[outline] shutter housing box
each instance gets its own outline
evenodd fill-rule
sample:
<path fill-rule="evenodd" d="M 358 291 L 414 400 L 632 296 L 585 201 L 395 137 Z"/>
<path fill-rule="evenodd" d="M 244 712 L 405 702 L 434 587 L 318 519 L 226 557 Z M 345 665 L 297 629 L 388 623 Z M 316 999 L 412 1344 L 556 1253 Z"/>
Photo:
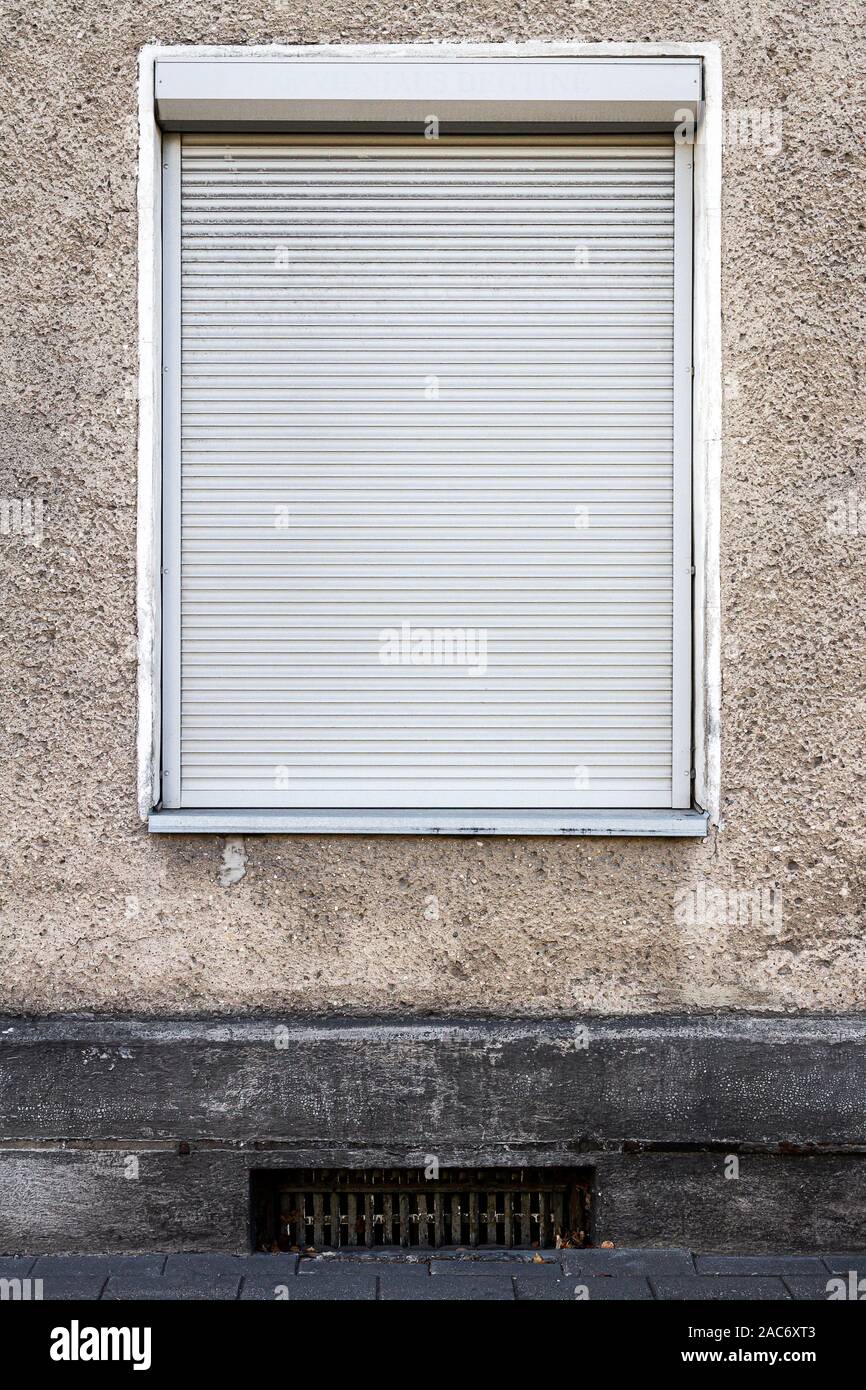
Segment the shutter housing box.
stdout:
<path fill-rule="evenodd" d="M 698 58 L 678 57 L 663 59 L 500 57 L 481 59 L 430 55 L 420 59 L 318 59 L 312 56 L 294 61 L 251 57 L 241 62 L 227 57 L 195 62 L 175 57 L 157 60 L 155 86 L 157 116 L 165 130 L 242 128 L 335 129 L 364 126 L 392 131 L 410 125 L 416 132 L 434 113 L 445 129 L 479 124 L 486 129 L 537 126 L 570 129 L 601 127 L 671 129 L 688 115 L 697 121 L 701 98 L 701 64 Z"/>

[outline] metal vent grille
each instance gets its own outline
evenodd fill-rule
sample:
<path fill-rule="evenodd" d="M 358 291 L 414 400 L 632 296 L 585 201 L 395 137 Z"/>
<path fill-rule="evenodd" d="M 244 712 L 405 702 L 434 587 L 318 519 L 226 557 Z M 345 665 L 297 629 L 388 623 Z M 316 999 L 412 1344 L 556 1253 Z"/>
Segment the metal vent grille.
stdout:
<path fill-rule="evenodd" d="M 394 1246 L 431 1249 L 452 1247 L 522 1249 L 574 1246 L 584 1244 L 589 1183 L 587 1174 L 557 1169 L 441 1169 L 434 1180 L 421 1169 L 259 1171 L 252 1175 L 257 1248 L 312 1250 Z"/>

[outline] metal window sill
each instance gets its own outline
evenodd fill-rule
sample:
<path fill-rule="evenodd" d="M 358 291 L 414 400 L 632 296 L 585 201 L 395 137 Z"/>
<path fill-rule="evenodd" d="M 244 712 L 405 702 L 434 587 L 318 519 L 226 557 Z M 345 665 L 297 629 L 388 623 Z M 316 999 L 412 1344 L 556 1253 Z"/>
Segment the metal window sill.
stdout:
<path fill-rule="evenodd" d="M 168 809 L 150 812 L 147 829 L 155 833 L 198 834 L 366 834 L 487 836 L 492 835 L 533 836 L 600 836 L 705 837 L 708 832 L 708 813 L 697 809 L 594 810 L 578 811 L 536 810 L 336 810 Z"/>

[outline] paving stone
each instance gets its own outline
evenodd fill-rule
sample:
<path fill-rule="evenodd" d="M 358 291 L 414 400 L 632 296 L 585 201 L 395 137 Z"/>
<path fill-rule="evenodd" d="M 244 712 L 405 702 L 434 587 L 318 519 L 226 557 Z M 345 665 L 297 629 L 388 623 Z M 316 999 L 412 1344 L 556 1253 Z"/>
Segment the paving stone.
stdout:
<path fill-rule="evenodd" d="M 552 1260 L 537 1264 L 519 1260 L 493 1261 L 484 1256 L 477 1259 L 466 1259 L 459 1261 L 440 1262 L 435 1259 L 431 1261 L 431 1273 L 434 1278 L 451 1277 L 477 1277 L 479 1273 L 492 1277 L 542 1277 L 555 1278 L 561 1275 L 562 1267 L 559 1260 Z"/>
<path fill-rule="evenodd" d="M 655 1297 L 661 1300 L 690 1300 L 713 1301 L 743 1300 L 747 1301 L 788 1300 L 790 1296 L 782 1280 L 778 1278 L 755 1276 L 738 1277 L 720 1276 L 694 1276 L 690 1278 L 653 1277 L 651 1273 L 650 1278 Z"/>
<path fill-rule="evenodd" d="M 52 1274 L 69 1278 L 100 1275 L 107 1279 L 110 1275 L 129 1274 L 138 1274 L 142 1277 L 161 1274 L 166 1261 L 166 1255 L 155 1255 L 53 1256 L 42 1256 L 38 1258 L 33 1272 L 37 1278 Z"/>
<path fill-rule="evenodd" d="M 318 1260 L 302 1259 L 298 1266 L 298 1278 L 328 1279 L 375 1278 L 378 1271 L 383 1268 L 404 1268 L 401 1266 L 390 1266 L 386 1264 L 374 1264 L 359 1260 L 341 1260 L 337 1262 Z M 412 1271 L 419 1269 L 426 1277 L 427 1265 L 411 1266 Z"/>
<path fill-rule="evenodd" d="M 182 1278 L 119 1276 L 108 1281 L 103 1294 L 105 1300 L 122 1301 L 145 1301 L 188 1300 L 233 1301 L 237 1299 L 241 1280 L 239 1276 L 209 1276 L 191 1273 Z"/>
<path fill-rule="evenodd" d="M 520 1275 L 515 1279 L 518 1300 L 549 1301 L 584 1301 L 589 1302 L 639 1300 L 650 1301 L 653 1296 L 647 1279 L 632 1275 L 583 1277 L 564 1274 L 553 1280 L 527 1279 Z"/>
<path fill-rule="evenodd" d="M 849 1271 L 853 1270 L 858 1273 L 859 1277 L 866 1277 L 866 1253 L 861 1252 L 834 1254 L 822 1256 L 823 1262 L 831 1273 L 847 1275 Z"/>
<path fill-rule="evenodd" d="M 233 1276 L 240 1277 L 243 1272 L 242 1257 L 211 1253 L 183 1253 L 169 1255 L 166 1262 L 164 1273 L 167 1278 L 183 1279 L 197 1275 L 210 1276 Z"/>
<path fill-rule="evenodd" d="M 676 1248 L 666 1249 L 598 1249 L 561 1251 L 560 1256 L 564 1268 L 568 1273 L 579 1272 L 586 1274 L 636 1274 L 642 1276 L 690 1277 L 694 1275 L 693 1255 L 688 1250 Z"/>
<path fill-rule="evenodd" d="M 290 1253 L 268 1254 L 257 1254 L 242 1258 L 240 1262 L 240 1273 L 246 1276 L 258 1278 L 267 1278 L 276 1273 L 282 1278 L 294 1276 L 298 1273 L 299 1255 Z"/>
<path fill-rule="evenodd" d="M 26 1278 L 35 1263 L 35 1256 L 0 1256 L 0 1278 Z"/>
<path fill-rule="evenodd" d="M 376 1295 L 376 1276 L 373 1272 L 334 1271 L 311 1277 L 298 1277 L 281 1280 L 263 1279 L 259 1274 L 244 1279 L 241 1294 L 241 1300 L 275 1301 L 372 1301 Z M 280 1288 L 280 1298 L 276 1297 L 276 1288 Z"/>
<path fill-rule="evenodd" d="M 824 1285 L 829 1300 L 831 1294 L 836 1296 L 830 1301 L 866 1301 L 866 1267 L 859 1270 L 840 1270 L 834 1273 L 828 1273 Z M 844 1300 L 840 1298 L 840 1293 L 844 1293 Z"/>
<path fill-rule="evenodd" d="M 264 1278 L 258 1275 L 252 1276 L 244 1276 L 239 1296 L 242 1301 L 286 1301 L 287 1297 L 285 1290 L 298 1281 L 293 1277 L 284 1279 L 276 1278 Z"/>
<path fill-rule="evenodd" d="M 43 1301 L 68 1301 L 77 1300 L 94 1301 L 100 1299 L 107 1282 L 106 1276 L 98 1274 L 80 1274 L 73 1277 L 66 1277 L 59 1275 L 46 1276 L 43 1281 Z"/>
<path fill-rule="evenodd" d="M 298 1277 L 318 1277 L 334 1275 L 343 1272 L 348 1274 L 359 1273 L 374 1276 L 382 1269 L 397 1269 L 410 1275 L 417 1273 L 426 1277 L 430 1274 L 427 1261 L 409 1263 L 362 1259 L 340 1258 L 335 1260 L 315 1259 L 301 1259 L 298 1266 Z"/>
<path fill-rule="evenodd" d="M 805 1276 L 801 1277 L 786 1275 L 784 1281 L 793 1299 L 799 1301 L 828 1301 L 828 1282 L 833 1278 L 838 1277 L 825 1272 L 823 1276 Z"/>
<path fill-rule="evenodd" d="M 472 1278 L 432 1277 L 425 1281 L 402 1277 L 397 1270 L 382 1272 L 379 1282 L 379 1298 L 385 1301 L 412 1300 L 410 1301 L 513 1301 L 515 1297 L 513 1280 L 481 1273 Z"/>
<path fill-rule="evenodd" d="M 762 1255 L 695 1255 L 695 1264 L 698 1275 L 747 1276 L 751 1275 L 782 1276 L 789 1274 L 794 1277 L 813 1275 L 818 1277 L 825 1271 L 820 1257 L 773 1255 Z"/>

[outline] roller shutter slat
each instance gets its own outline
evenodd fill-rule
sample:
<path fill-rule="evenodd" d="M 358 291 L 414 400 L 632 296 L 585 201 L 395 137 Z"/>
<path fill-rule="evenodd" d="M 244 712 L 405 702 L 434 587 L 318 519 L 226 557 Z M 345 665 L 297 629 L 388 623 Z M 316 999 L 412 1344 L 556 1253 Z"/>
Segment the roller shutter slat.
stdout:
<path fill-rule="evenodd" d="M 181 806 L 568 808 L 672 804 L 674 152 L 669 140 L 589 138 L 566 142 L 339 142 L 185 135 L 181 140 L 180 697 Z M 406 622 L 416 629 L 476 629 L 466 659 L 431 666 L 382 662 L 383 643 Z M 484 660 L 471 664 L 483 631 Z M 424 395 L 435 376 L 439 399 Z"/>

